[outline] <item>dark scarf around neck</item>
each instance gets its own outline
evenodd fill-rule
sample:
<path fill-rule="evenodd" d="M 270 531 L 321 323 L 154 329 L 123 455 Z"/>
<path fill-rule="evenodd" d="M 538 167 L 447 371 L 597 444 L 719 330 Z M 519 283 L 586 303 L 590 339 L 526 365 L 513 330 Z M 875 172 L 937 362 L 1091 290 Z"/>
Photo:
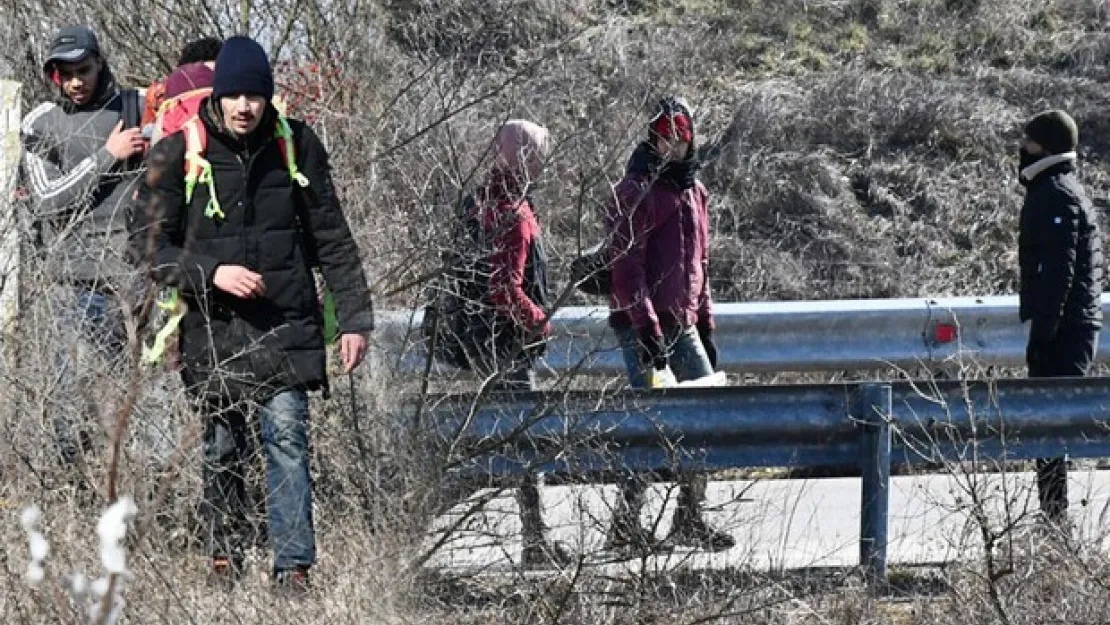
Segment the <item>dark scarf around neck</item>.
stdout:
<path fill-rule="evenodd" d="M 696 184 L 697 174 L 700 164 L 693 156 L 694 148 L 689 149 L 691 154 L 683 161 L 669 161 L 657 152 L 651 142 L 643 142 L 637 146 L 630 159 L 627 168 L 628 173 L 648 176 L 667 186 L 679 190 L 683 190 L 691 188 Z"/>

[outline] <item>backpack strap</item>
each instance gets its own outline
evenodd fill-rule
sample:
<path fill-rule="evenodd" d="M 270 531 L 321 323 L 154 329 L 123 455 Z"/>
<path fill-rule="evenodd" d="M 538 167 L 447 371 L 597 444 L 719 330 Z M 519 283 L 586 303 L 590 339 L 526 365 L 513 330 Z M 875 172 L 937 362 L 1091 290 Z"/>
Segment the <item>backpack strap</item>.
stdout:
<path fill-rule="evenodd" d="M 194 116 L 183 124 L 181 130 L 185 138 L 185 199 L 188 204 L 191 200 L 197 184 L 203 184 L 209 188 L 209 201 L 205 211 L 205 216 L 212 219 L 224 219 L 225 215 L 218 201 L 211 164 L 204 156 L 207 144 L 207 133 L 204 125 L 199 116 Z M 291 129 L 286 118 L 279 116 L 275 131 L 276 140 L 291 179 L 298 187 L 307 188 L 310 184 L 308 178 L 299 170 L 296 160 L 295 144 Z"/>
<path fill-rule="evenodd" d="M 152 345 L 143 344 L 141 357 L 143 362 L 150 364 L 155 364 L 161 361 L 168 343 L 177 331 L 181 321 L 187 312 L 188 308 L 177 288 L 170 287 L 163 290 L 155 304 L 168 317 L 164 325 L 155 335 Z"/>
<path fill-rule="evenodd" d="M 142 96 L 137 89 L 124 89 L 119 92 L 119 96 L 121 100 L 121 118 L 124 130 L 140 127 L 142 123 L 143 105 Z M 137 155 L 127 159 L 124 167 L 125 171 L 132 171 L 138 169 L 142 162 L 142 157 Z"/>
<path fill-rule="evenodd" d="M 303 188 L 309 187 L 309 181 L 307 177 L 299 171 L 296 159 L 295 143 L 291 129 L 286 118 L 279 115 L 275 130 L 275 134 L 283 159 L 285 162 L 291 178 L 295 184 Z"/>
<path fill-rule="evenodd" d="M 308 217 L 302 211 L 308 209 L 308 205 L 316 201 L 311 189 L 309 180 L 299 169 L 296 158 L 295 142 L 291 128 L 286 117 L 279 115 L 275 131 L 275 137 L 284 162 L 295 187 L 303 191 L 303 201 L 298 215 L 302 230 L 307 230 Z M 333 293 L 328 286 L 318 265 L 319 261 L 314 239 L 309 235 L 306 252 L 313 267 L 312 271 L 320 290 L 321 310 L 324 322 L 324 337 L 326 344 L 333 345 L 340 336 L 336 301 Z"/>
<path fill-rule="evenodd" d="M 120 91 L 121 105 L 121 119 L 123 122 L 123 129 L 127 129 L 141 126 L 142 120 L 143 102 L 138 90 L 134 89 L 126 89 Z"/>
<path fill-rule="evenodd" d="M 204 158 L 207 141 L 207 133 L 203 123 L 198 116 L 194 116 L 184 123 L 181 130 L 185 138 L 185 202 L 190 203 L 197 183 L 204 184 L 209 189 L 209 200 L 205 210 L 205 216 L 211 219 L 222 219 L 226 216 L 219 204 L 210 162 Z"/>

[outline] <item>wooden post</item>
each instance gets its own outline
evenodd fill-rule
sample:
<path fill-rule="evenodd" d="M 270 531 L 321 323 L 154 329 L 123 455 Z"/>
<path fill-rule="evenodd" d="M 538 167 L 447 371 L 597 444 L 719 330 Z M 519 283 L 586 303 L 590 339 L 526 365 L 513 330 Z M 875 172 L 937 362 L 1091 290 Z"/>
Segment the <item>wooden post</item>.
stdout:
<path fill-rule="evenodd" d="M 14 195 L 21 153 L 20 130 L 21 117 L 20 96 L 21 83 L 12 81 L 0 81 L 0 340 L 6 347 L 7 354 L 11 355 L 10 347 L 14 341 L 10 340 L 16 331 L 16 322 L 19 310 L 21 221 Z"/>

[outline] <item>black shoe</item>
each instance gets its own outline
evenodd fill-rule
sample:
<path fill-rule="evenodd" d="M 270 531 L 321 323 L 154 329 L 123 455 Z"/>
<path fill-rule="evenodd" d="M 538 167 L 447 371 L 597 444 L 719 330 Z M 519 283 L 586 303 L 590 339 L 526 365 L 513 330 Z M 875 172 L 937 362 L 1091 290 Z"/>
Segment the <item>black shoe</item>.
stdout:
<path fill-rule="evenodd" d="M 607 551 L 630 552 L 644 555 L 660 551 L 665 551 L 671 548 L 662 541 L 658 541 L 650 531 L 637 524 L 634 525 L 615 519 L 607 534 L 603 549 Z"/>
<path fill-rule="evenodd" d="M 1049 516 L 1042 513 L 1037 524 L 1037 532 L 1040 536 L 1068 552 L 1077 553 L 1081 543 L 1079 529 L 1066 513 Z"/>
<path fill-rule="evenodd" d="M 523 568 L 564 568 L 572 564 L 575 559 L 568 549 L 560 542 L 547 540 L 536 542 L 527 541 L 522 548 L 521 561 Z"/>
<path fill-rule="evenodd" d="M 678 547 L 691 547 L 695 549 L 713 552 L 725 551 L 735 546 L 736 540 L 729 533 L 711 528 L 701 516 L 684 516 L 675 519 L 675 523 L 665 542 L 673 548 Z"/>
<path fill-rule="evenodd" d="M 293 598 L 299 598 L 308 594 L 310 588 L 308 567 L 295 567 L 295 568 L 277 571 L 274 576 L 274 589 L 280 593 Z"/>

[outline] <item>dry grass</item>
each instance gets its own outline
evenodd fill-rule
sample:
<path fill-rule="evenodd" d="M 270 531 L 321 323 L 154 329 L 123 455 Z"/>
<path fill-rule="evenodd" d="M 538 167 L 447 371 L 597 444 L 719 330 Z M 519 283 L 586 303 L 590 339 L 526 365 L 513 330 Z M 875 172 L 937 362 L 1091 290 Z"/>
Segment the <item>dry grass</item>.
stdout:
<path fill-rule="evenodd" d="M 1100 207 L 1110 191 L 1106 6 L 1093 0 L 748 0 L 556 1 L 286 2 L 249 2 L 252 30 L 282 41 L 282 57 L 321 63 L 328 73 L 308 80 L 279 76 L 288 92 L 320 86 L 322 95 L 298 103 L 327 138 L 339 186 L 382 309 L 420 304 L 421 289 L 403 287 L 435 265 L 455 199 L 487 166 L 486 144 L 500 121 L 512 115 L 533 118 L 550 127 L 558 145 L 536 199 L 553 254 L 553 276 L 561 290 L 570 258 L 598 235 L 601 211 L 641 130 L 646 108 L 663 91 L 682 90 L 697 108 L 708 163 L 702 175 L 713 196 L 712 283 L 719 301 L 1011 293 L 1015 288 L 1017 206 L 1015 143 L 1019 121 L 1048 105 L 1070 109 L 1082 127 L 1084 182 Z M 314 402 L 313 449 L 321 557 L 315 592 L 298 605 L 270 597 L 264 578 L 267 556 L 260 551 L 245 586 L 230 593 L 206 587 L 193 512 L 199 492 L 198 423 L 170 375 L 155 380 L 124 362 L 99 361 L 87 372 L 100 413 L 86 477 L 101 494 L 107 487 L 106 451 L 117 407 L 130 388 L 144 391 L 127 429 L 120 488 L 138 499 L 141 516 L 130 543 L 134 578 L 125 589 L 127 622 L 153 623 L 665 623 L 889 623 L 922 625 L 1057 622 L 1106 623 L 1107 564 L 1099 553 L 1065 554 L 1046 540 L 1007 553 L 1016 566 L 992 579 L 974 556 L 938 573 L 936 588 L 912 587 L 893 601 L 876 599 L 851 575 L 774 576 L 748 570 L 705 571 L 685 564 L 646 574 L 586 570 L 538 577 L 511 570 L 492 576 L 460 579 L 412 567 L 427 545 L 426 530 L 445 490 L 442 463 L 412 431 L 400 401 L 417 390 L 382 361 L 356 379 L 354 403 L 342 378 L 334 399 Z M 56 394 L 50 349 L 61 340 L 54 310 L 31 307 L 18 340 L 22 359 L 1 362 L 0 467 L 4 550 L 0 610 L 9 623 L 71 622 L 49 591 L 29 591 L 19 576 L 25 564 L 25 540 L 13 518 L 18 508 L 34 500 L 47 512 L 52 574 L 97 570 L 93 527 L 102 497 L 74 494 L 47 455 L 49 414 L 78 400 Z M 169 11 L 136 0 L 122 5 L 96 2 L 2 3 L 7 19 L 0 29 L 0 77 L 24 80 L 29 104 L 46 95 L 33 70 L 52 27 L 86 17 L 97 26 L 119 74 L 134 83 L 160 76 L 189 33 Z M 186 6 L 200 31 L 229 33 L 242 20 L 239 10 Z M 27 293 L 37 302 L 56 270 L 41 266 Z"/>

